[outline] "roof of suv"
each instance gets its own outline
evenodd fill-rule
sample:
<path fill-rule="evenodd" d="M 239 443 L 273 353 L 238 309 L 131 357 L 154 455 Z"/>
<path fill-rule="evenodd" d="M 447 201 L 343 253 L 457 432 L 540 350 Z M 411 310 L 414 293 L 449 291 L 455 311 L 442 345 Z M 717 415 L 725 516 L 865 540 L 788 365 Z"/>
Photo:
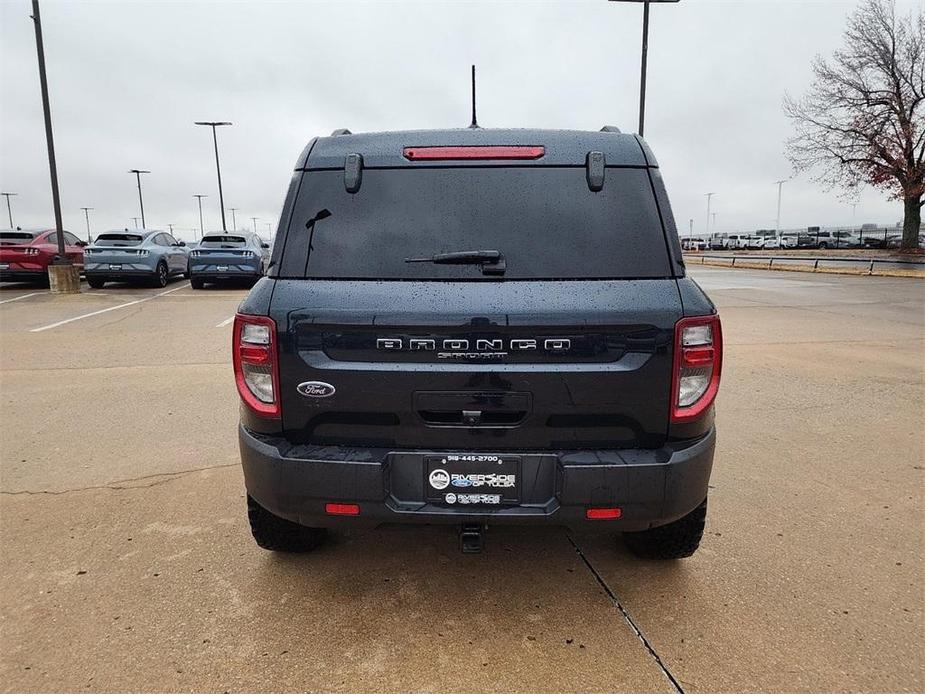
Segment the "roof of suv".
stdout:
<path fill-rule="evenodd" d="M 343 169 L 347 155 L 358 154 L 363 156 L 363 167 L 380 167 L 557 165 L 580 166 L 585 164 L 588 152 L 603 152 L 606 166 L 637 167 L 654 167 L 658 165 L 648 145 L 636 135 L 621 133 L 614 128 L 606 126 L 600 131 L 465 128 L 442 130 L 419 130 L 353 134 L 343 130 L 336 131 L 332 136 L 315 138 L 304 149 L 296 165 L 295 169 Z M 544 154 L 536 160 L 490 160 L 412 161 L 402 155 L 405 147 L 487 146 L 544 146 Z"/>

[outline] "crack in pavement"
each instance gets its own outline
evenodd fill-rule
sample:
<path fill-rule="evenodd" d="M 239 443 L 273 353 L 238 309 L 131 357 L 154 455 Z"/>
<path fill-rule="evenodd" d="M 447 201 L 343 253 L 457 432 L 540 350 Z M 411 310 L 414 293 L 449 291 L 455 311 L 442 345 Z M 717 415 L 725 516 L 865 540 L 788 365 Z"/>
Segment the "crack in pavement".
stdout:
<path fill-rule="evenodd" d="M 107 484 L 60 490 L 24 490 L 12 491 L 0 490 L 0 495 L 12 496 L 23 495 L 61 495 L 76 492 L 107 489 L 114 490 L 144 489 L 167 483 L 183 476 L 198 472 L 220 469 L 238 466 L 241 463 L 229 463 L 175 472 L 157 473 L 138 477 L 115 481 Z M 139 484 L 135 485 L 130 483 L 151 479 L 159 478 L 148 484 Z"/>
<path fill-rule="evenodd" d="M 567 538 L 586 566 L 611 600 L 613 604 L 619 611 L 627 623 L 653 659 L 663 674 L 679 694 L 684 694 L 684 690 L 679 681 L 668 668 L 640 628 L 598 571 L 594 567 L 570 534 L 566 533 Z"/>

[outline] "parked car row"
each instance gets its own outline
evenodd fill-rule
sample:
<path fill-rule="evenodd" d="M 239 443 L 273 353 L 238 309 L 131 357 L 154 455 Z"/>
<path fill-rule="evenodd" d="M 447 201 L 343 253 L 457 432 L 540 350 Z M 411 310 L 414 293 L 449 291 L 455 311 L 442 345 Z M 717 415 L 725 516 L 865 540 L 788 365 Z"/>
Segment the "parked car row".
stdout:
<path fill-rule="evenodd" d="M 793 249 L 848 249 L 871 248 L 901 248 L 902 232 L 891 232 L 884 228 L 870 229 L 862 228 L 858 231 L 848 230 L 828 230 L 817 227 L 809 227 L 805 230 L 776 232 L 772 230 L 759 230 L 753 233 L 714 233 L 706 240 L 689 238 L 682 240 L 682 249 L 687 250 L 703 250 L 699 242 L 711 250 L 735 250 L 739 249 L 762 250 Z M 919 234 L 919 247 L 925 247 L 925 234 Z"/>
<path fill-rule="evenodd" d="M 163 288 L 174 277 L 188 278 L 193 289 L 202 289 L 206 283 L 236 282 L 252 286 L 266 271 L 269 261 L 269 245 L 253 232 L 217 232 L 208 234 L 192 249 L 168 232 L 157 230 L 125 230 L 102 232 L 91 245 L 64 230 L 65 255 L 80 269 L 91 288 L 103 288 L 107 282 L 132 282 Z M 59 254 L 55 230 L 26 231 L 19 229 L 0 232 L 0 281 L 47 283 L 47 268 Z"/>

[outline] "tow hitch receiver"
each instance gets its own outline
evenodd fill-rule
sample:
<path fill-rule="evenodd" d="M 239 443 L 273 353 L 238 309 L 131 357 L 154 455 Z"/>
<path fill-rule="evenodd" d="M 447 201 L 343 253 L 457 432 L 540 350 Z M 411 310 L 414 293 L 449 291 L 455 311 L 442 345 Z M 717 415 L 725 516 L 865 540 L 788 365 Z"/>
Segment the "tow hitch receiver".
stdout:
<path fill-rule="evenodd" d="M 462 524 L 460 528 L 460 546 L 462 553 L 480 553 L 484 547 L 484 526 L 479 524 Z"/>

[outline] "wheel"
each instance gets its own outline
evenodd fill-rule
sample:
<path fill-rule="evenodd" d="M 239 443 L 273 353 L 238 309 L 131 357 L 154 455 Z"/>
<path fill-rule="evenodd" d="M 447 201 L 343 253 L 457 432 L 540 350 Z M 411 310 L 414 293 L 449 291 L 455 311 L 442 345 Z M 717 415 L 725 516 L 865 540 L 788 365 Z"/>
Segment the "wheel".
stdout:
<path fill-rule="evenodd" d="M 707 505 L 706 498 L 700 505 L 687 515 L 669 524 L 637 532 L 627 532 L 623 534 L 624 544 L 638 557 L 650 559 L 678 559 L 692 556 L 699 546 L 704 531 Z"/>
<path fill-rule="evenodd" d="M 190 277 L 189 281 L 191 286 L 193 290 L 199 290 L 203 289 L 205 284 L 203 280 L 198 278 Z"/>
<path fill-rule="evenodd" d="M 87 280 L 89 286 L 94 289 L 101 289 L 105 286 L 106 280 L 103 278 L 92 277 L 88 277 Z"/>
<path fill-rule="evenodd" d="M 826 249 L 829 247 L 828 246 L 827 242 L 820 242 L 818 246 L 819 249 Z"/>
<path fill-rule="evenodd" d="M 166 287 L 169 277 L 169 271 L 165 262 L 162 261 L 157 264 L 154 277 L 152 281 L 153 286 L 160 288 Z"/>
<path fill-rule="evenodd" d="M 283 552 L 307 552 L 313 550 L 323 541 L 326 531 L 321 528 L 306 527 L 279 517 L 271 513 L 258 504 L 249 494 L 247 497 L 248 515 L 252 534 L 257 544 L 264 549 Z"/>

